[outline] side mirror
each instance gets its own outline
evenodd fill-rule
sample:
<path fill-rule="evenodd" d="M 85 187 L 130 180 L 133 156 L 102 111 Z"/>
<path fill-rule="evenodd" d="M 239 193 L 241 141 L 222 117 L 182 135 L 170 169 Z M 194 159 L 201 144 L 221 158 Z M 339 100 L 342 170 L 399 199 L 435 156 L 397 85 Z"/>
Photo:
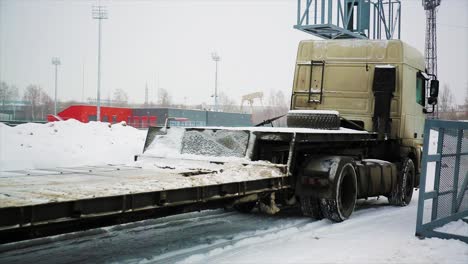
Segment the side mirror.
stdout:
<path fill-rule="evenodd" d="M 437 98 L 438 97 L 429 97 L 428 100 L 428 104 L 432 105 L 436 105 L 438 101 Z"/>
<path fill-rule="evenodd" d="M 439 93 L 439 81 L 437 80 L 431 80 L 430 83 L 430 97 L 437 98 Z"/>

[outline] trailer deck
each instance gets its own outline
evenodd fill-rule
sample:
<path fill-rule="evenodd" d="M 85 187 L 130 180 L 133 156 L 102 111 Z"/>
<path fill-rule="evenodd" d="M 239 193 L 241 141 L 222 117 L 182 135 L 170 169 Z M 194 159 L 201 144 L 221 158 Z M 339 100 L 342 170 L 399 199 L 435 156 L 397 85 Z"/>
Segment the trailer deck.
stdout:
<path fill-rule="evenodd" d="M 6 171 L 0 173 L 0 243 L 4 243 L 36 237 L 96 227 L 183 212 L 198 210 L 204 206 L 190 208 L 186 206 L 203 203 L 209 208 L 219 200 L 225 201 L 243 196 L 268 191 L 277 190 L 289 187 L 289 180 L 286 174 L 285 166 L 262 164 L 250 164 L 242 163 L 226 164 L 214 163 L 209 167 L 224 166 L 224 171 L 191 170 L 187 169 L 177 170 L 171 167 L 163 168 L 146 168 L 122 165 L 88 166 L 64 168 Z M 230 177 L 230 173 L 239 173 L 238 177 Z"/>

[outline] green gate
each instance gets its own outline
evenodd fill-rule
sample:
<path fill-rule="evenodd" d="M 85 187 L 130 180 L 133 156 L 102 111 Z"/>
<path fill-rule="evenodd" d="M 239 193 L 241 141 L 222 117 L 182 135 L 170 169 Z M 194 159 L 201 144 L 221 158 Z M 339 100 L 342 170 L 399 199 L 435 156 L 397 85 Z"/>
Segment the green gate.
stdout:
<path fill-rule="evenodd" d="M 439 120 L 426 120 L 424 135 L 424 145 L 422 161 L 422 168 L 418 207 L 416 229 L 416 235 L 420 237 L 436 237 L 449 239 L 454 238 L 468 243 L 468 236 L 457 234 L 446 224 L 457 221 L 463 221 L 468 224 L 468 122 L 463 122 Z"/>

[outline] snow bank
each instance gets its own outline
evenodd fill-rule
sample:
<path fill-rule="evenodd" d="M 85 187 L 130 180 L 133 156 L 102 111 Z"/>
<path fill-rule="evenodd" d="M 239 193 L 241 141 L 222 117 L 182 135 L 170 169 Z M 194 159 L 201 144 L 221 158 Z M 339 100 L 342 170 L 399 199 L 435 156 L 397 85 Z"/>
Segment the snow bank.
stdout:
<path fill-rule="evenodd" d="M 19 169 L 56 167 L 65 166 L 95 165 L 123 163 L 132 162 L 134 154 L 141 154 L 147 132 L 122 124 L 115 124 L 110 127 L 108 123 L 96 122 L 84 123 L 71 119 L 66 121 L 61 121 L 44 124 L 27 123 L 14 127 L 10 127 L 0 123 L 0 171 Z"/>
<path fill-rule="evenodd" d="M 464 236 L 468 237 L 468 224 L 462 220 L 460 219 L 457 221 L 451 222 L 441 227 L 435 229 L 435 231 L 463 236 Z"/>

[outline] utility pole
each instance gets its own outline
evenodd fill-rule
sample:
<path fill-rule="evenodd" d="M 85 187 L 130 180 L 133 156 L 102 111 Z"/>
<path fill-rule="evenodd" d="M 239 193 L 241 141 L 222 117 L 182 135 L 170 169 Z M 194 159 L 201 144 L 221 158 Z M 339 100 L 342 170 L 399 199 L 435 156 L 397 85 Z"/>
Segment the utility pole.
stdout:
<path fill-rule="evenodd" d="M 82 89 L 81 102 L 84 103 L 84 98 L 85 82 L 85 64 L 83 61 L 82 70 Z"/>
<path fill-rule="evenodd" d="M 219 55 L 215 52 L 211 53 L 213 61 L 215 61 L 215 85 L 214 102 L 214 111 L 217 112 L 218 110 L 218 86 L 218 63 L 221 59 Z"/>
<path fill-rule="evenodd" d="M 145 87 L 145 100 L 144 105 L 147 106 L 148 106 L 149 102 L 149 96 L 148 85 L 146 82 Z"/>
<path fill-rule="evenodd" d="M 98 6 L 94 6 L 92 12 L 93 19 L 98 19 L 98 66 L 97 87 L 97 112 L 96 119 L 97 121 L 101 121 L 100 114 L 100 108 L 101 104 L 100 100 L 100 96 L 101 74 L 101 37 L 102 21 L 103 19 L 107 19 L 108 17 L 107 11 L 105 7 L 100 5 Z"/>
<path fill-rule="evenodd" d="M 57 115 L 57 83 L 58 77 L 57 79 L 58 71 L 58 67 L 61 63 L 59 58 L 57 57 L 53 57 L 52 59 L 52 63 L 55 67 L 55 91 L 54 108 L 54 115 Z"/>

